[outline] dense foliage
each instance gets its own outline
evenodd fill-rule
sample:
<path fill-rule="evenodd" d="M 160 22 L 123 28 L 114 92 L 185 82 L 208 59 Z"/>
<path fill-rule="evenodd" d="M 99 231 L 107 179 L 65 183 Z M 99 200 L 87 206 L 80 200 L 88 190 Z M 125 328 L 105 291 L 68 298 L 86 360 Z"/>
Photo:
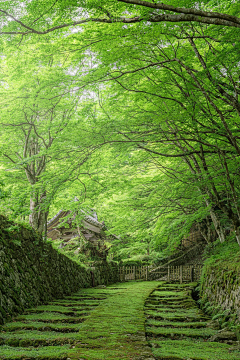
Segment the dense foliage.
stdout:
<path fill-rule="evenodd" d="M 165 4 L 153 1 L 125 0 L 85 0 L 80 2 L 75 0 L 33 0 L 23 1 L 0 2 L 1 22 L 1 148 L 2 168 L 1 210 L 13 217 L 26 220 L 28 215 L 31 226 L 43 232 L 47 218 L 61 208 L 75 209 L 74 197 L 78 196 L 83 208 L 95 207 L 111 231 L 122 237 L 114 243 L 114 254 L 121 258 L 150 254 L 154 257 L 164 249 L 177 247 L 183 237 L 188 234 L 194 223 L 209 244 L 216 234 L 222 244 L 230 235 L 240 244 L 240 120 L 240 77 L 239 6 L 236 1 L 170 1 Z"/>

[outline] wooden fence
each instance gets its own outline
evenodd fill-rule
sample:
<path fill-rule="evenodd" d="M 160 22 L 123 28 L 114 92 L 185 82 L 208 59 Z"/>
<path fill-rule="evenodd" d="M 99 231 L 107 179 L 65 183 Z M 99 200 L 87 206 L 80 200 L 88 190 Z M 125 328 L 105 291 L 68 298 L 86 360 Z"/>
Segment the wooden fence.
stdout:
<path fill-rule="evenodd" d="M 137 280 L 148 280 L 148 275 L 149 267 L 147 266 L 123 266 L 119 268 L 120 280 L 120 281 Z"/>
<path fill-rule="evenodd" d="M 169 282 L 181 282 L 179 283 L 187 282 L 191 282 L 199 280 L 201 273 L 202 265 L 198 264 L 193 265 L 169 266 L 165 267 L 163 266 L 156 268 L 152 266 L 120 266 L 119 271 L 120 281 L 141 280 L 151 281 L 152 280 L 163 279 Z"/>

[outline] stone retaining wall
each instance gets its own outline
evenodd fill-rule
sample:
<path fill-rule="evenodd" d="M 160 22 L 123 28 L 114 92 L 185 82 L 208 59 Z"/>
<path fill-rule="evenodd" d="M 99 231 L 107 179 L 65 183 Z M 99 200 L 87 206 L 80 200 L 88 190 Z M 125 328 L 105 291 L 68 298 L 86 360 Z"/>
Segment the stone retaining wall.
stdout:
<path fill-rule="evenodd" d="M 91 287 L 93 284 L 93 272 L 94 274 L 94 285 L 114 283 L 119 280 L 118 267 L 114 264 L 110 264 L 104 263 L 96 265 L 92 270 L 78 264 L 56 250 L 52 246 L 50 242 L 44 242 L 38 234 L 32 230 L 17 225 L 0 215 L 0 324 L 4 323 L 6 319 L 18 313 L 22 313 L 26 308 L 45 303 L 55 298 L 61 298 L 74 292 L 83 287 Z"/>
<path fill-rule="evenodd" d="M 221 262 L 219 266 L 213 265 L 204 266 L 200 287 L 200 294 L 202 306 L 205 310 L 209 310 L 208 312 L 212 315 L 218 314 L 218 320 L 219 322 L 231 319 L 231 320 L 235 321 L 240 322 L 240 266 L 234 266 L 234 268 L 232 264 Z"/>

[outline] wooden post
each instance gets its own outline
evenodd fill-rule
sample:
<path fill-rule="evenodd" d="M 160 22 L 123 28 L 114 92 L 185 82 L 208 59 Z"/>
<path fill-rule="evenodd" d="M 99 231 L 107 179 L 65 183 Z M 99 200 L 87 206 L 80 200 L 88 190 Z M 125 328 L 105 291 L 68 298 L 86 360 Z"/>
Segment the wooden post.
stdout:
<path fill-rule="evenodd" d="M 183 267 L 184 266 L 180 265 L 180 284 L 184 283 L 183 282 Z"/>
<path fill-rule="evenodd" d="M 194 280 L 194 266 L 191 266 L 191 282 L 195 281 Z"/>
<path fill-rule="evenodd" d="M 136 266 L 133 267 L 134 275 L 134 280 L 136 280 Z"/>
<path fill-rule="evenodd" d="M 146 266 L 146 281 L 148 281 L 148 266 Z"/>
<path fill-rule="evenodd" d="M 167 279 L 169 283 L 170 281 L 170 266 L 168 264 L 168 278 Z"/>
<path fill-rule="evenodd" d="M 123 266 L 122 269 L 122 281 L 125 282 L 125 266 Z"/>

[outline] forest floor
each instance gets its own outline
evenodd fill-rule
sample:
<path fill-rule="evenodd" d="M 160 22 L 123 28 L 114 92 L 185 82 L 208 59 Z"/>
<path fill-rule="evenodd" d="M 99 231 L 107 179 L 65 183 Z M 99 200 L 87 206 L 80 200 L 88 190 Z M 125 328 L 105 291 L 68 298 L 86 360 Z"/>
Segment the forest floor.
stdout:
<path fill-rule="evenodd" d="M 103 359 L 116 360 L 157 360 L 235 360 L 240 359 L 240 354 L 228 344 L 208 341 L 218 331 L 209 327 L 210 319 L 200 311 L 191 296 L 191 290 L 194 284 L 168 284 L 158 281 L 151 282 L 134 282 L 120 283 L 105 287 L 82 289 L 72 296 L 30 309 L 3 326 L 0 335 L 0 359 L 19 359 L 26 360 L 30 359 L 49 360 L 62 359 L 67 360 L 99 360 Z"/>

